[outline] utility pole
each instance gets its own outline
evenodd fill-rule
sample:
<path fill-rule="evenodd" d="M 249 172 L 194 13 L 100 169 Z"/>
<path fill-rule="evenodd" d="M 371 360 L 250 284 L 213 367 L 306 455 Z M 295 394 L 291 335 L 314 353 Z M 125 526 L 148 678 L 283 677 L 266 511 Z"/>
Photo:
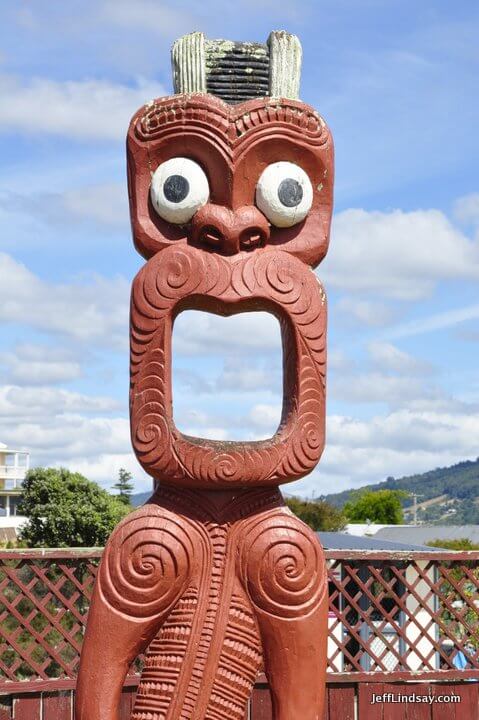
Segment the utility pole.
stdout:
<path fill-rule="evenodd" d="M 421 498 L 425 496 L 424 495 L 412 492 L 408 494 L 412 497 L 414 501 L 413 506 L 413 513 L 414 525 L 417 525 L 417 498 Z"/>

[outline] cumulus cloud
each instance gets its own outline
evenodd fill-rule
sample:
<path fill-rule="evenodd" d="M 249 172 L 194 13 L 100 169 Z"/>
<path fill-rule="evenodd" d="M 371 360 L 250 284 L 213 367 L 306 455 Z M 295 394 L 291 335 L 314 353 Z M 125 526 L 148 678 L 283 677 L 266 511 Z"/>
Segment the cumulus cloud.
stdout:
<path fill-rule="evenodd" d="M 276 365 L 268 366 L 263 362 L 260 366 L 254 362 L 246 363 L 239 359 L 229 359 L 225 364 L 222 372 L 216 384 L 216 391 L 227 390 L 237 392 L 254 392 L 259 391 L 263 392 L 268 391 L 274 394 L 282 394 L 282 374 L 281 367 Z"/>
<path fill-rule="evenodd" d="M 408 407 L 418 409 L 437 409 L 447 407 L 461 408 L 464 404 L 445 393 L 440 386 L 429 382 L 425 382 L 423 377 L 412 374 L 392 374 L 391 372 L 375 370 L 366 370 L 362 372 L 354 373 L 348 375 L 344 373 L 339 377 L 333 376 L 329 385 L 330 397 L 343 402 L 365 405 L 380 404 L 390 408 Z"/>
<path fill-rule="evenodd" d="M 396 451 L 416 452 L 454 451 L 458 457 L 472 456 L 477 450 L 477 437 L 479 437 L 479 418 L 475 412 L 466 413 L 439 411 L 417 411 L 403 408 L 384 416 L 378 415 L 369 420 L 360 420 L 348 417 L 332 415 L 328 419 L 328 434 L 331 445 L 338 445 L 354 448 L 372 448 L 377 451 L 383 448 Z"/>
<path fill-rule="evenodd" d="M 398 210 L 391 212 L 369 212 L 359 209 L 351 209 L 337 214 L 334 223 L 331 249 L 322 269 L 322 275 L 327 285 L 351 292 L 370 292 L 384 297 L 403 300 L 417 300 L 430 295 L 440 280 L 479 280 L 479 242 L 472 241 L 454 227 L 443 213 L 437 210 L 420 210 L 409 212 Z"/>
<path fill-rule="evenodd" d="M 385 370 L 389 370 L 401 374 L 419 374 L 430 373 L 433 369 L 430 363 L 421 360 L 401 350 L 394 345 L 390 343 L 379 341 L 369 343 L 368 348 L 370 356 L 377 367 Z"/>
<path fill-rule="evenodd" d="M 132 452 L 101 454 L 94 457 L 81 457 L 67 458 L 53 463 L 53 467 L 66 467 L 71 470 L 82 474 L 89 479 L 98 483 L 108 489 L 117 481 L 120 468 L 124 469 L 131 472 L 134 485 L 134 492 L 140 492 L 153 491 L 153 481 L 151 477 L 146 474 L 139 464 Z"/>
<path fill-rule="evenodd" d="M 109 488 L 116 481 L 119 468 L 124 467 L 133 473 L 136 491 L 147 490 L 152 487 L 151 481 L 138 464 L 131 449 L 129 425 L 126 410 L 122 404 L 110 397 L 92 396 L 57 388 L 5 386 L 0 388 L 0 439 L 10 447 L 22 448 L 30 452 L 32 465 L 63 467 L 83 473 L 87 477 Z"/>
<path fill-rule="evenodd" d="M 24 216 L 29 216 L 52 225 L 59 225 L 65 227 L 67 223 L 83 221 L 90 222 L 103 227 L 122 228 L 127 228 L 129 223 L 127 190 L 124 183 L 109 183 L 100 185 L 86 186 L 80 186 L 73 190 L 68 190 L 62 193 L 44 193 L 34 190 L 27 194 L 12 192 L 0 192 L 0 207 L 4 212 Z"/>
<path fill-rule="evenodd" d="M 91 396 L 60 388 L 46 387 L 23 387 L 16 385 L 5 385 L 0 388 L 0 417 L 4 423 L 14 419 L 17 427 L 20 422 L 27 422 L 42 415 L 46 418 L 61 413 L 90 412 L 94 413 L 117 410 L 121 405 L 115 400 L 109 397 L 99 395 Z"/>
<path fill-rule="evenodd" d="M 253 360 L 245 364 L 241 359 L 232 359 L 228 358 L 224 361 L 223 368 L 216 377 L 210 364 L 201 371 L 182 368 L 174 368 L 173 379 L 173 384 L 178 392 L 215 395 L 222 393 L 244 394 L 262 392 L 277 394 L 282 394 L 282 372 L 280 367 L 261 365 Z"/>
<path fill-rule="evenodd" d="M 281 404 L 279 403 L 272 404 L 258 403 L 251 410 L 248 416 L 248 420 L 256 432 L 257 439 L 269 438 L 277 428 L 279 424 L 281 416 Z"/>
<path fill-rule="evenodd" d="M 43 133 L 59 135 L 78 140 L 122 140 L 134 112 L 151 99 L 165 94 L 163 86 L 141 79 L 132 86 L 116 84 L 105 80 L 60 81 L 39 77 L 26 81 L 12 76 L 0 75 L 0 94 L 9 100 L 0 105 L 0 127 L 24 133 L 37 135 Z"/>
<path fill-rule="evenodd" d="M 453 209 L 456 219 L 460 222 L 466 224 L 479 225 L 479 193 L 472 193 L 458 199 L 455 203 Z"/>
<path fill-rule="evenodd" d="M 344 319 L 351 321 L 355 324 L 359 322 L 372 327 L 380 327 L 389 324 L 396 314 L 396 309 L 384 303 L 379 302 L 366 299 L 361 299 L 348 296 L 342 296 L 333 308 L 341 314 Z"/>
<path fill-rule="evenodd" d="M 124 278 L 106 279 L 99 276 L 94 277 L 88 284 L 76 282 L 59 284 L 45 282 L 33 273 L 25 266 L 4 253 L 0 253 L 0 275 L 2 279 L 0 286 L 0 321 L 22 325 L 66 336 L 77 341 L 93 342 L 113 348 L 126 348 L 128 333 L 128 320 L 129 284 Z"/>
<path fill-rule="evenodd" d="M 218 352 L 235 356 L 239 354 L 249 356 L 260 351 L 273 351 L 282 354 L 280 329 L 278 320 L 269 313 L 262 312 L 242 313 L 226 318 L 199 311 L 185 311 L 180 314 L 175 322 L 173 337 L 173 352 L 185 355 L 210 355 Z"/>
<path fill-rule="evenodd" d="M 18 345 L 13 352 L 0 353 L 0 362 L 7 368 L 7 378 L 12 384 L 29 385 L 44 385 L 60 383 L 76 379 L 82 375 L 81 364 L 63 347 L 46 346 L 24 343 Z"/>

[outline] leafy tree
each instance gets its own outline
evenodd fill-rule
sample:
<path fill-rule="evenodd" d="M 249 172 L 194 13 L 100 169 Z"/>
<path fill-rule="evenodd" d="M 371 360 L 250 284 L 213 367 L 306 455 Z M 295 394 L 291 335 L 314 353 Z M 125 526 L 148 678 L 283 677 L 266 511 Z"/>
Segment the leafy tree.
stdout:
<path fill-rule="evenodd" d="M 379 490 L 375 491 L 357 491 L 352 494 L 350 500 L 344 504 L 343 510 L 349 522 L 367 522 L 385 524 L 401 524 L 403 520 L 403 510 L 401 501 L 406 495 L 405 491 L 397 490 Z"/>
<path fill-rule="evenodd" d="M 131 507 L 131 496 L 133 488 L 132 478 L 132 474 L 124 469 L 120 467 L 118 480 L 113 486 L 114 489 L 118 490 L 118 499 L 126 505 Z"/>
<path fill-rule="evenodd" d="M 124 503 L 78 473 L 73 473 L 63 468 L 35 468 L 28 472 L 23 483 L 23 494 L 20 510 L 30 520 L 21 531 L 21 539 L 30 547 L 90 547 L 104 545 L 109 535 L 120 520 L 127 514 L 128 510 Z"/>
<path fill-rule="evenodd" d="M 426 545 L 433 547 L 443 548 L 451 550 L 479 550 L 479 544 L 473 542 L 468 538 L 460 538 L 456 539 L 447 539 L 443 540 L 439 539 L 432 540 L 427 542 Z"/>
<path fill-rule="evenodd" d="M 306 501 L 296 497 L 290 497 L 285 500 L 286 504 L 296 516 L 297 516 L 314 530 L 331 531 L 337 531 L 343 529 L 346 523 L 346 519 L 342 511 L 323 500 L 315 502 Z"/>

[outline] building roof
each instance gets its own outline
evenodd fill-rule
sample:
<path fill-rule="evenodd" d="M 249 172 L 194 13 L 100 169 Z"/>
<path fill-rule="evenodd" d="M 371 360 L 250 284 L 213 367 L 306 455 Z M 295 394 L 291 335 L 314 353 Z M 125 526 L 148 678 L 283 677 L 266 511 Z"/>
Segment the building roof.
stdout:
<path fill-rule="evenodd" d="M 471 542 L 479 544 L 479 525 L 422 525 L 418 526 L 389 526 L 379 529 L 374 535 L 374 539 L 379 539 L 396 542 L 400 542 L 407 537 L 408 541 L 418 544 L 424 544 L 433 540 L 454 540 L 468 538 Z"/>
<path fill-rule="evenodd" d="M 335 532 L 318 532 L 317 534 L 324 549 L 333 550 L 354 550 L 401 551 L 432 551 L 441 550 L 438 548 L 432 548 L 424 545 L 390 541 L 385 539 L 381 539 L 361 536 L 348 535 L 347 533 Z"/>

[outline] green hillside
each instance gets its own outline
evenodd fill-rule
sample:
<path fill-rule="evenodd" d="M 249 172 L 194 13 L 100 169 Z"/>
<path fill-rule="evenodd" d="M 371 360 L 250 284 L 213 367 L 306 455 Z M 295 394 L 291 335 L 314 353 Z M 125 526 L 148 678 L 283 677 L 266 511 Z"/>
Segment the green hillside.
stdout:
<path fill-rule="evenodd" d="M 474 461 L 464 461 L 447 468 L 439 468 L 425 473 L 397 479 L 390 477 L 379 483 L 363 486 L 361 490 L 399 489 L 411 493 L 417 493 L 418 513 L 418 520 L 434 524 L 479 524 L 479 457 Z M 323 498 L 337 507 L 342 507 L 349 498 L 351 490 L 327 495 Z M 134 506 L 142 505 L 149 499 L 151 492 L 134 494 L 131 499 Z M 406 522 L 412 520 L 412 509 L 413 501 L 412 497 L 403 501 Z"/>
<path fill-rule="evenodd" d="M 380 483 L 363 486 L 361 490 L 378 490 L 382 489 L 403 490 L 409 493 L 417 493 L 418 513 L 418 520 L 440 524 L 479 524 L 479 457 L 475 461 L 464 461 L 450 467 L 437 469 L 423 473 L 397 479 L 392 477 Z M 350 498 L 351 490 L 338 493 L 326 495 L 325 500 L 340 508 Z M 406 521 L 412 519 L 413 498 L 409 497 L 403 501 Z"/>

